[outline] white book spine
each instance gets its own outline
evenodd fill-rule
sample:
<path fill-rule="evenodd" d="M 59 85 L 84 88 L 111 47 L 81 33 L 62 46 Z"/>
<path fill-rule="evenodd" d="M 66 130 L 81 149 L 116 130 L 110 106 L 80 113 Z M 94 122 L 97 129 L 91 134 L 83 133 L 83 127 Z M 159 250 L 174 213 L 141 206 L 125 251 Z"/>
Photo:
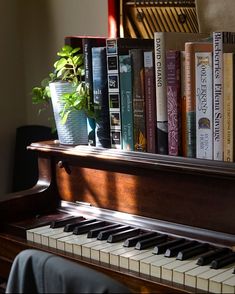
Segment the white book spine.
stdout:
<path fill-rule="evenodd" d="M 223 160 L 223 32 L 213 32 L 213 53 L 214 51 L 213 60 L 213 88 L 214 104 L 213 108 L 214 112 L 214 133 L 213 137 L 214 149 L 214 155 L 213 160 Z"/>
<path fill-rule="evenodd" d="M 157 127 L 158 153 L 167 154 L 168 150 L 167 143 L 168 122 L 167 124 L 168 117 L 167 113 L 166 82 L 166 60 L 165 51 L 166 53 L 165 45 L 165 41 L 164 32 L 155 32 L 154 35 L 155 62 L 155 67 L 156 89 L 156 113 Z"/>
<path fill-rule="evenodd" d="M 195 75 L 196 109 L 196 157 L 203 159 L 213 159 L 213 105 L 212 76 L 213 73 L 212 68 L 212 52 L 195 52 Z"/>

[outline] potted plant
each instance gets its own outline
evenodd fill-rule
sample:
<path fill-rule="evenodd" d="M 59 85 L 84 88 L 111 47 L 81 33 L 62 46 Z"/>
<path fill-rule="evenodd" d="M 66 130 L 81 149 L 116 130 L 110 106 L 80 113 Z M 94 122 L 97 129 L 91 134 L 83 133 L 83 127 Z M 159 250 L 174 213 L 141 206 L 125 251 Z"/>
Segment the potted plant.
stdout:
<path fill-rule="evenodd" d="M 93 117 L 93 113 L 92 109 L 93 107 L 90 102 L 89 90 L 84 80 L 84 69 L 83 54 L 79 52 L 80 48 L 73 48 L 68 45 L 64 45 L 57 54 L 59 58 L 54 64 L 54 71 L 49 74 L 47 78 L 43 79 L 40 86 L 34 87 L 32 90 L 32 100 L 33 104 L 43 104 L 42 110 L 48 103 L 52 104 L 56 127 L 58 133 L 58 137 L 61 144 L 66 144 L 75 145 L 88 143 L 87 122 L 87 117 Z"/>

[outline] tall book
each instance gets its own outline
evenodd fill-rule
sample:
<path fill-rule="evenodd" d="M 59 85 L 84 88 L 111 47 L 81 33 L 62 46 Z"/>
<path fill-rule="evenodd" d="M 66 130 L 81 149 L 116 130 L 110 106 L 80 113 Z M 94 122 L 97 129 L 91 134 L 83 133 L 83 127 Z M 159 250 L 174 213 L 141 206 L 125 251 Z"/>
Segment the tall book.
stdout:
<path fill-rule="evenodd" d="M 195 52 L 195 82 L 196 104 L 196 157 L 203 159 L 213 159 L 213 100 L 212 83 L 213 79 L 212 58 L 212 51 L 208 52 Z"/>
<path fill-rule="evenodd" d="M 224 161 L 234 162 L 235 157 L 235 133 L 234 135 L 235 129 L 235 87 L 235 58 L 234 53 L 223 53 L 224 65 L 224 72 L 223 76 L 224 84 Z"/>
<path fill-rule="evenodd" d="M 122 149 L 126 151 L 133 151 L 134 149 L 133 126 L 133 117 L 132 94 L 132 69 L 131 58 L 129 54 L 127 55 L 121 55 L 119 56 L 120 78 L 120 86 L 121 108 L 121 121 L 122 143 Z"/>
<path fill-rule="evenodd" d="M 187 152 L 186 151 L 186 102 L 185 83 L 185 51 L 183 50 L 184 51 L 180 51 L 180 63 L 181 63 L 180 67 L 181 85 L 181 141 L 181 148 L 182 156 L 185 157 L 186 157 Z"/>
<path fill-rule="evenodd" d="M 101 47 L 106 45 L 106 39 L 105 37 L 97 36 L 75 35 L 71 35 L 73 36 L 66 36 L 65 39 L 65 44 L 69 45 L 74 48 L 79 47 L 83 53 L 84 59 L 85 81 L 87 86 L 89 90 L 90 102 L 89 102 L 92 108 L 92 106 L 94 101 L 93 96 L 93 88 L 92 67 L 92 53 L 91 48 L 94 47 Z M 95 119 L 93 118 L 89 118 L 89 116 L 87 120 L 88 134 L 88 144 L 92 146 L 96 146 L 95 139 Z"/>
<path fill-rule="evenodd" d="M 177 156 L 181 155 L 181 146 L 182 141 L 181 138 L 181 83 L 180 68 L 181 64 L 180 61 L 180 50 L 170 50 L 166 52 L 166 93 L 167 97 L 168 131 L 168 154 L 173 156 Z"/>
<path fill-rule="evenodd" d="M 145 101 L 144 78 L 144 70 L 143 49 L 131 49 L 130 54 L 132 62 L 133 78 L 133 115 L 134 137 L 134 150 L 139 151 L 146 152 L 147 143 L 146 130 L 146 124 L 145 105 Z"/>
<path fill-rule="evenodd" d="M 213 33 L 213 52 L 214 50 L 213 58 L 213 80 L 214 112 L 214 160 L 223 160 L 223 100 L 223 52 L 235 52 L 235 32 L 226 32 L 218 31 Z"/>
<path fill-rule="evenodd" d="M 106 47 L 92 47 L 92 60 L 93 82 L 93 94 L 94 100 L 95 106 L 94 104 L 94 109 L 96 120 L 95 137 L 96 135 L 96 146 L 99 147 L 110 148 L 110 133 L 109 114 L 108 91 L 107 73 L 106 54 Z"/>
<path fill-rule="evenodd" d="M 155 81 L 155 70 L 154 65 L 153 50 L 149 50 L 151 51 L 144 51 L 144 80 L 145 96 L 145 100 L 146 122 L 146 127 L 147 147 L 147 152 L 152 153 L 156 153 L 156 102 Z"/>
<path fill-rule="evenodd" d="M 186 157 L 196 158 L 196 104 L 195 81 L 195 52 L 209 52 L 213 50 L 212 43 L 204 42 L 185 42 L 185 81 L 186 105 Z"/>
<path fill-rule="evenodd" d="M 121 147 L 122 137 L 121 139 L 122 134 L 121 125 L 122 127 L 121 116 L 120 90 L 120 75 L 119 60 L 119 56 L 124 54 L 128 54 L 129 49 L 136 48 L 153 48 L 153 40 L 149 39 L 122 38 L 107 38 L 106 42 L 107 54 L 107 61 L 108 83 L 109 100 L 110 118 L 111 145 L 112 148 L 120 149 Z M 121 140 L 116 140 L 117 136 Z"/>
<path fill-rule="evenodd" d="M 167 110 L 166 87 L 166 73 L 165 56 L 167 50 L 184 50 L 184 46 L 185 42 L 189 41 L 193 41 L 209 37 L 209 34 L 195 33 L 188 33 L 166 32 L 155 32 L 154 35 L 155 64 L 156 90 L 156 105 L 157 111 L 156 115 L 157 125 L 157 143 L 158 153 L 163 154 L 168 154 L 168 131 Z"/>

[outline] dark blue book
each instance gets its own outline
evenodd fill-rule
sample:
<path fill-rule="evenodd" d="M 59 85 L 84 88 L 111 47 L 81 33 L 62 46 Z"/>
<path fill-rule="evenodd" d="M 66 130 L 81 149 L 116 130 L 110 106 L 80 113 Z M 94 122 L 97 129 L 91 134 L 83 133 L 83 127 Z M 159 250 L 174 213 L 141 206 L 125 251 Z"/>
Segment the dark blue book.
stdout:
<path fill-rule="evenodd" d="M 96 143 L 97 147 L 111 148 L 110 131 L 109 111 L 108 90 L 107 70 L 106 51 L 106 47 L 92 47 L 92 61 L 93 83 L 93 90 L 94 108 L 96 123 L 95 133 Z"/>

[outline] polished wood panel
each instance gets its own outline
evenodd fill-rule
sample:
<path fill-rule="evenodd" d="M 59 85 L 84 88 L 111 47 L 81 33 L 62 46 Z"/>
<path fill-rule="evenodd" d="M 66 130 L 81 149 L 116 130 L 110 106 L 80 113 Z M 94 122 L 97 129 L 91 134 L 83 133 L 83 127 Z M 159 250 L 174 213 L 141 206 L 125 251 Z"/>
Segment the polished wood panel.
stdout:
<path fill-rule="evenodd" d="M 65 146 L 53 141 L 33 143 L 27 148 L 38 153 L 39 171 L 39 180 L 35 187 L 28 190 L 7 195 L 0 199 L 0 266 L 0 276 L 7 277 L 11 265 L 16 254 L 27 248 L 37 248 L 54 253 L 87 265 L 103 272 L 125 283 L 136 293 L 190 293 L 194 290 L 171 283 L 137 275 L 131 272 L 125 272 L 100 264 L 94 264 L 87 260 L 26 241 L 24 233 L 26 229 L 43 220 L 43 215 L 58 213 L 63 213 L 63 205 L 66 204 L 82 212 L 88 211 L 95 214 L 96 208 L 106 213 L 110 219 L 118 212 L 124 220 L 126 216 L 132 216 L 132 224 L 171 234 L 209 242 L 215 244 L 231 247 L 235 244 L 234 228 L 233 224 L 235 220 L 234 214 L 235 200 L 234 194 L 235 186 L 235 163 L 227 163 L 134 152 L 127 152 L 83 146 Z"/>

